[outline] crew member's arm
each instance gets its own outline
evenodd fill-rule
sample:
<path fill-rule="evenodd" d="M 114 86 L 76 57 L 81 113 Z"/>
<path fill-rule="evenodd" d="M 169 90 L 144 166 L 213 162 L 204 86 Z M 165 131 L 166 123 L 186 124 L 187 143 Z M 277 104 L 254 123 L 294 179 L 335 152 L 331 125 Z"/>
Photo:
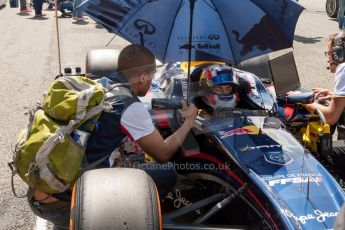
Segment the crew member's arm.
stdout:
<path fill-rule="evenodd" d="M 164 140 L 156 128 L 152 133 L 137 140 L 137 142 L 142 149 L 146 152 L 150 154 L 153 158 L 159 162 L 165 162 L 169 160 L 182 144 L 187 135 L 193 126 L 197 113 L 197 108 L 192 104 L 187 108 L 186 104 L 183 101 L 183 105 L 184 111 L 183 109 L 182 115 L 185 119 L 181 127 L 174 133 Z"/>
<path fill-rule="evenodd" d="M 337 97 L 331 99 L 328 106 L 326 106 L 316 103 L 306 104 L 302 105 L 311 113 L 315 113 L 314 112 L 316 109 L 317 108 L 324 114 L 326 119 L 328 123 L 332 125 L 336 123 L 341 115 L 345 107 L 345 97 Z"/>
<path fill-rule="evenodd" d="M 127 109 L 122 116 L 121 121 L 121 126 L 124 132 L 126 132 L 132 139 L 138 143 L 142 150 L 143 150 L 154 158 L 157 162 L 165 162 L 169 160 L 182 144 L 185 138 L 192 127 L 197 114 L 197 109 L 192 103 L 188 108 L 185 102 L 183 102 L 183 106 L 182 117 L 185 119 L 184 122 L 178 130 L 174 133 L 164 140 L 160 133 L 153 127 L 152 120 L 148 112 L 142 103 L 135 103 L 129 107 Z"/>
<path fill-rule="evenodd" d="M 344 88 L 345 82 L 344 83 L 345 77 L 345 65 L 341 64 L 343 65 L 338 66 L 336 70 L 335 77 L 335 81 L 334 92 L 332 92 L 325 90 L 324 91 L 320 90 L 319 91 L 319 92 L 323 92 L 324 95 L 328 95 L 333 94 L 331 99 L 329 102 L 328 106 L 324 106 L 320 104 L 316 103 L 308 104 L 303 106 L 310 112 L 313 113 L 317 107 L 324 115 L 328 123 L 332 125 L 336 123 L 341 115 L 345 107 L 345 91 L 344 93 L 345 87 Z M 320 94 L 315 95 L 319 97 Z"/>

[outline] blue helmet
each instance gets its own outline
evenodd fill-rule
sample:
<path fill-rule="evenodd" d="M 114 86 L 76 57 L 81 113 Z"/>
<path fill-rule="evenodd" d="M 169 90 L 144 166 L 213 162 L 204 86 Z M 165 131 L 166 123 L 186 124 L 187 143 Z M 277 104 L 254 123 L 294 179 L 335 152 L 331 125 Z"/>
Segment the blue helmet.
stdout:
<path fill-rule="evenodd" d="M 231 85 L 233 89 L 232 91 L 233 93 L 238 91 L 240 87 L 239 84 L 238 78 L 234 73 L 231 67 L 221 64 L 213 64 L 203 69 L 200 79 L 201 83 L 204 84 L 206 83 L 207 87 L 211 88 L 215 86 L 224 85 Z"/>

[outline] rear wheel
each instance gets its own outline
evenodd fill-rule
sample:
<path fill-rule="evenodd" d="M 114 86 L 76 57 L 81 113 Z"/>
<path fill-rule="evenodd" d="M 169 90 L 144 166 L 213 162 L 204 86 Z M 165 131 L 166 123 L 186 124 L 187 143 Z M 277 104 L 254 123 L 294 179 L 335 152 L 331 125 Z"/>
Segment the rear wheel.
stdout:
<path fill-rule="evenodd" d="M 108 169 L 98 169 L 89 171 L 85 173 L 79 178 L 73 191 L 71 219 L 71 229 L 145 229 L 149 230 L 156 229 L 161 229 L 161 223 L 159 199 L 156 187 L 151 177 L 141 170 L 126 168 L 112 168 Z"/>
<path fill-rule="evenodd" d="M 339 7 L 339 0 L 327 0 L 326 3 L 326 12 L 329 17 L 333 18 L 337 18 L 337 15 Z"/>

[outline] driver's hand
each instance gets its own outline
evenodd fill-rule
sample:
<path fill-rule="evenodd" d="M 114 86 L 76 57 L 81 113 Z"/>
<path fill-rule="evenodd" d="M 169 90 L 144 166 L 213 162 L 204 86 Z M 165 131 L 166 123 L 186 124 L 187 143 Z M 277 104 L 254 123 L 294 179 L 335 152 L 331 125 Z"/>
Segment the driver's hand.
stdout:
<path fill-rule="evenodd" d="M 198 111 L 198 110 L 194 104 L 190 104 L 188 107 L 186 101 L 183 100 L 181 103 L 182 103 L 182 109 L 181 114 L 184 119 L 184 123 L 186 123 L 191 127 L 192 127 L 197 115 Z"/>

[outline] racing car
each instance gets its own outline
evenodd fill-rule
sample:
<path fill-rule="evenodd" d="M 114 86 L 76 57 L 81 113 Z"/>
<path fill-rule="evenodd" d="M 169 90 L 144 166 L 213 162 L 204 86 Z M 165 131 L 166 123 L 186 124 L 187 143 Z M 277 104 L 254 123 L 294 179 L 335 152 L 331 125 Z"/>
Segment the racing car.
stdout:
<path fill-rule="evenodd" d="M 71 229 L 241 229 L 332 229 L 336 217 L 345 199 L 344 192 L 335 179 L 315 157 L 312 152 L 329 150 L 321 137 L 328 132 L 327 125 L 321 114 L 315 115 L 299 113 L 300 104 L 311 102 L 314 96 L 310 93 L 289 96 L 282 102 L 272 92 L 273 83 L 260 78 L 253 74 L 243 71 L 240 76 L 242 82 L 240 95 L 241 103 L 235 108 L 218 111 L 206 117 L 198 115 L 193 129 L 171 161 L 179 175 L 177 184 L 167 196 L 160 198 L 152 179 L 142 170 L 130 168 L 97 169 L 85 172 L 77 182 L 73 190 L 71 222 Z M 198 84 L 193 84 L 193 79 L 198 79 L 204 65 L 195 66 L 188 78 L 181 63 L 174 63 L 163 66 L 158 72 L 149 94 L 143 100 L 150 111 L 154 124 L 163 136 L 167 136 L 176 130 L 183 122 L 179 111 L 181 98 L 186 98 L 187 92 L 191 98 L 198 96 Z M 98 60 L 94 61 L 88 56 L 88 65 L 95 65 L 102 61 L 102 74 L 97 74 L 98 68 L 88 66 L 88 70 L 95 70 L 94 77 L 109 73 L 104 69 L 105 63 L 115 63 L 115 61 L 106 62 L 99 60 L 102 55 L 97 55 Z M 284 117 L 279 111 L 289 105 L 294 110 L 288 117 Z M 108 65 L 109 71 L 116 71 L 115 66 Z M 312 131 L 316 125 L 318 131 L 315 135 Z M 312 140 L 313 135 L 320 138 Z"/>

